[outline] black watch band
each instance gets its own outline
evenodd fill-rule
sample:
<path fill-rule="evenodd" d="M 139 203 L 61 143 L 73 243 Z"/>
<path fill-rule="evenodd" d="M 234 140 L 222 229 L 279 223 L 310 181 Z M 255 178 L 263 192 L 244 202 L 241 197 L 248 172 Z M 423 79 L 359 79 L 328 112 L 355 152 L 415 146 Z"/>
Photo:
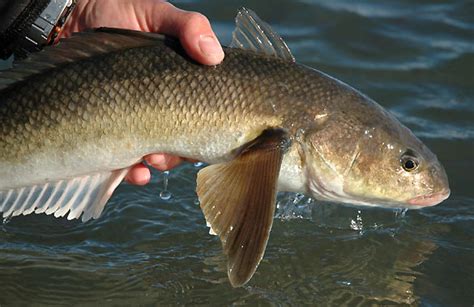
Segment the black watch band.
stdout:
<path fill-rule="evenodd" d="M 13 0 L 2 7 L 0 4 L 0 20 L 0 57 L 6 59 L 14 53 L 16 58 L 20 58 L 24 57 L 29 53 L 39 50 L 45 45 L 53 43 L 55 39 L 75 5 L 76 0 Z"/>

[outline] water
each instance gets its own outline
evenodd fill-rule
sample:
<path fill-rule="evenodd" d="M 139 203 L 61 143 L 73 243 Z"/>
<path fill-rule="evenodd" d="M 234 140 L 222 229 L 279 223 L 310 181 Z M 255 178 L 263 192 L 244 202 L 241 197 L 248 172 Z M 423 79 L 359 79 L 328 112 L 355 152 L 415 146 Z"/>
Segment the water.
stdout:
<path fill-rule="evenodd" d="M 278 0 L 269 5 L 267 1 L 189 1 L 176 2 L 182 8 L 201 11 L 211 18 L 223 42 L 228 43 L 236 10 L 243 5 L 253 9 L 283 35 L 298 61 L 320 69 L 358 88 L 392 111 L 439 156 L 449 175 L 452 193 L 450 199 L 437 207 L 409 212 L 358 208 L 314 202 L 292 194 L 282 194 L 267 252 L 256 274 L 247 286 L 237 289 L 230 288 L 225 272 L 225 262 L 218 240 L 209 234 L 194 194 L 196 172 L 202 165 L 186 165 L 169 173 L 169 184 L 165 187 L 163 175 L 155 171 L 151 185 L 143 187 L 121 185 L 100 219 L 86 223 L 53 218 L 45 215 L 16 217 L 0 226 L 0 304 L 78 304 L 102 302 L 108 304 L 179 304 L 346 305 L 369 304 L 441 306 L 472 306 L 474 302 L 474 118 L 474 5 L 472 1 L 348 1 L 300 1 Z M 171 198 L 159 196 L 165 190 Z"/>
<path fill-rule="evenodd" d="M 168 192 L 169 177 L 170 171 L 164 171 L 162 172 L 163 178 L 163 188 L 161 192 L 159 194 L 161 199 L 164 200 L 170 200 L 173 195 L 172 194 L 169 190 Z"/>

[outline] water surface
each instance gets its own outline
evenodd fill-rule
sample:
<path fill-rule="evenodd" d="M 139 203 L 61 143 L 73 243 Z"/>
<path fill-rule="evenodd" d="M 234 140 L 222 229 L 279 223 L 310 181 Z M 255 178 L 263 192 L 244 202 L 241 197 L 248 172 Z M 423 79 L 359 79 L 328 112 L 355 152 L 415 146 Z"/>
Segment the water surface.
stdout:
<path fill-rule="evenodd" d="M 0 304 L 77 304 L 103 302 L 111 304 L 184 304 L 343 305 L 372 304 L 442 306 L 471 306 L 474 302 L 474 110 L 474 5 L 472 1 L 387 1 L 317 1 L 303 0 L 251 1 L 190 1 L 175 1 L 181 8 L 200 11 L 209 16 L 223 42 L 229 44 L 235 12 L 241 6 L 252 8 L 284 37 L 299 62 L 315 67 L 356 87 L 390 110 L 434 151 L 447 170 L 453 195 L 438 207 L 405 212 L 380 209 L 368 209 L 316 202 L 295 194 L 282 194 L 266 254 L 255 276 L 245 287 L 234 289 L 228 283 L 220 243 L 216 237 L 210 236 L 195 196 L 195 175 L 199 167 L 185 165 L 171 172 L 169 186 L 170 200 L 161 199 L 159 194 L 163 189 L 163 175 L 155 171 L 152 183 L 144 188 L 121 184 L 100 219 L 84 223 L 40 215 L 14 218 L 0 227 Z"/>

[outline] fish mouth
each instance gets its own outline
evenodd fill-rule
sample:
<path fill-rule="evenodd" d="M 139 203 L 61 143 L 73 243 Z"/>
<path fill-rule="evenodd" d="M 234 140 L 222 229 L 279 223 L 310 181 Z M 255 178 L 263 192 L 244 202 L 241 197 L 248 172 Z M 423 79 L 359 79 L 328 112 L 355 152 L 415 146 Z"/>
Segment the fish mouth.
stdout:
<path fill-rule="evenodd" d="M 411 205 L 423 207 L 433 206 L 439 204 L 450 196 L 450 189 L 445 189 L 440 192 L 430 194 L 426 195 L 422 195 L 409 200 L 408 201 L 407 203 Z"/>

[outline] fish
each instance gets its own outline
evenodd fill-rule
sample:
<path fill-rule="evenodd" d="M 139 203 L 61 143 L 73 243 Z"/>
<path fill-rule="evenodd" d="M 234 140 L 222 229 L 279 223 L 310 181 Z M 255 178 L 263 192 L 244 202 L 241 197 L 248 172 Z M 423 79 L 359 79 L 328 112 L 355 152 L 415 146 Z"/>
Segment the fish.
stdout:
<path fill-rule="evenodd" d="M 39 52 L 0 74 L 0 210 L 4 217 L 42 213 L 86 221 L 99 218 L 107 202 L 130 168 L 142 161 L 144 156 L 154 153 L 167 153 L 208 163 L 197 174 L 196 192 L 210 232 L 218 236 L 227 259 L 227 273 L 232 287 L 243 286 L 252 278 L 264 254 L 273 222 L 277 192 L 284 191 L 303 193 L 318 200 L 362 206 L 417 209 L 435 205 L 449 197 L 450 191 L 446 172 L 436 156 L 406 127 L 390 113 L 370 98 L 346 84 L 320 71 L 297 62 L 283 39 L 251 10 L 242 7 L 238 12 L 230 46 L 224 47 L 225 59 L 220 65 L 210 67 L 198 64 L 186 55 L 178 40 L 167 36 L 121 29 L 103 28 L 77 34 Z"/>

